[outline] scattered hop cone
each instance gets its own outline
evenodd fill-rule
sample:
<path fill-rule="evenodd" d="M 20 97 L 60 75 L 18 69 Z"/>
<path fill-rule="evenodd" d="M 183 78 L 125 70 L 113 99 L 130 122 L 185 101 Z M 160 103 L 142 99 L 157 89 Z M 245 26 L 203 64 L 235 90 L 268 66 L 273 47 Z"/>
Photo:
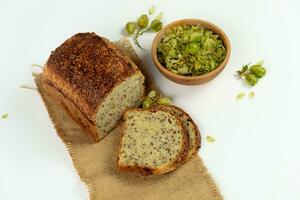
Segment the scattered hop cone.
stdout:
<path fill-rule="evenodd" d="M 159 98 L 157 102 L 159 105 L 166 105 L 171 104 L 171 99 L 168 97 L 161 97 L 163 98 Z"/>
<path fill-rule="evenodd" d="M 142 107 L 145 109 L 147 109 L 152 107 L 154 103 L 152 99 L 148 97 L 147 97 L 143 100 Z"/>
<path fill-rule="evenodd" d="M 143 29 L 147 27 L 149 22 L 148 16 L 145 14 L 144 14 L 140 16 L 137 22 L 138 26 Z"/>
<path fill-rule="evenodd" d="M 134 33 L 136 28 L 136 24 L 133 22 L 128 22 L 125 27 L 127 33 L 131 35 L 132 34 Z"/>
<path fill-rule="evenodd" d="M 257 84 L 258 80 L 258 78 L 256 77 L 257 76 L 251 73 L 247 73 L 249 74 L 245 74 L 245 79 L 247 84 L 251 86 L 253 86 Z"/>
<path fill-rule="evenodd" d="M 259 78 L 262 78 L 266 73 L 266 69 L 260 65 L 254 65 L 250 67 L 250 71 Z"/>
<path fill-rule="evenodd" d="M 149 15 L 151 15 L 155 13 L 155 7 L 153 6 L 151 6 L 148 12 Z"/>
<path fill-rule="evenodd" d="M 159 32 L 157 31 L 161 30 L 162 26 L 163 26 L 161 21 L 156 19 L 152 21 L 150 25 L 150 29 L 156 32 Z"/>
<path fill-rule="evenodd" d="M 152 106 L 151 103 L 147 102 L 143 102 L 142 108 L 143 106 L 144 109 L 148 109 Z"/>
<path fill-rule="evenodd" d="M 156 99 L 158 96 L 157 91 L 155 90 L 151 90 L 148 95 L 148 97 L 152 99 Z"/>

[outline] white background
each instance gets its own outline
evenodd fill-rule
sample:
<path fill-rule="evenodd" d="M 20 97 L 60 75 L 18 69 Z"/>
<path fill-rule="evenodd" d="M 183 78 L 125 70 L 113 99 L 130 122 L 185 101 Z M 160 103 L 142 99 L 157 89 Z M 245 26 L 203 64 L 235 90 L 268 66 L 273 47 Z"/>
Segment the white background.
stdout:
<path fill-rule="evenodd" d="M 112 40 L 117 40 L 122 37 L 122 28 L 126 22 L 147 11 L 152 4 L 159 10 L 164 12 L 164 24 L 183 18 L 201 18 L 215 23 L 227 33 L 232 46 L 231 58 L 225 70 L 214 80 L 202 85 L 190 87 L 178 85 L 166 79 L 154 68 L 149 51 L 154 34 L 146 34 L 141 37 L 141 43 L 148 51 L 138 52 L 153 74 L 157 83 L 163 91 L 174 98 L 174 102 L 188 111 L 198 124 L 203 136 L 210 135 L 216 138 L 216 142 L 211 144 L 204 140 L 200 154 L 224 196 L 227 200 L 300 200 L 300 194 L 300 130 L 299 126 L 300 78 L 299 53 L 300 41 L 299 37 L 300 1 L 294 0 L 251 0 L 247 1 L 235 0 L 226 1 L 206 0 L 186 0 L 182 1 L 168 0 L 153 1 L 147 0 L 96 0 L 92 1 L 58 0 L 45 1 L 31 0 L 22 1 L 10 0 L 0 0 L 0 114 L 9 113 L 8 119 L 0 119 L 0 200 L 26 200 L 49 199 L 79 200 L 88 199 L 87 190 L 77 175 L 65 147 L 55 133 L 41 99 L 35 91 L 20 89 L 21 83 L 34 86 L 31 76 L 31 63 L 44 63 L 51 52 L 67 38 L 78 32 L 93 31 Z M 246 86 L 234 76 L 234 72 L 243 64 L 260 60 L 264 59 L 268 72 L 267 76 L 252 89 Z M 251 100 L 247 98 L 240 101 L 235 100 L 236 95 L 241 92 L 248 93 L 253 90 L 257 96 Z"/>

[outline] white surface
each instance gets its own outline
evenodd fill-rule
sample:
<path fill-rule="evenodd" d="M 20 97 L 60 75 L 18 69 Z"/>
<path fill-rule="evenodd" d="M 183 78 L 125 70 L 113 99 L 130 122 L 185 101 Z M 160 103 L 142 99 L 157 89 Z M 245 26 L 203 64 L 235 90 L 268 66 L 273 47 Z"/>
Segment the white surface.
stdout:
<path fill-rule="evenodd" d="M 216 138 L 216 143 L 210 144 L 204 140 L 200 154 L 227 200 L 299 200 L 300 158 L 300 132 L 299 128 L 300 98 L 299 91 L 300 81 L 299 52 L 300 38 L 299 18 L 300 1 L 284 0 L 219 1 L 213 0 L 207 1 L 187 0 L 183 1 L 165 0 L 148 1 L 144 0 L 119 0 L 69 1 L 54 0 L 48 1 L 28 0 L 24 1 L 8 0 L 0 0 L 0 89 L 1 93 L 0 104 L 0 114 L 9 113 L 9 118 L 0 121 L 0 200 L 39 199 L 68 199 L 73 200 L 88 199 L 87 189 L 80 181 L 64 146 L 56 135 L 41 99 L 36 92 L 18 88 L 22 84 L 33 85 L 31 74 L 31 63 L 44 63 L 51 51 L 69 37 L 77 32 L 94 31 L 113 40 L 121 38 L 124 23 L 147 11 L 153 3 L 158 9 L 164 12 L 164 22 L 169 23 L 177 19 L 188 18 L 201 18 L 215 23 L 227 33 L 232 45 L 232 53 L 228 66 L 215 80 L 201 86 L 187 87 L 175 84 L 162 77 L 153 66 L 149 53 L 150 45 L 155 34 L 146 34 L 141 39 L 141 43 L 149 50 L 139 53 L 152 71 L 158 84 L 164 92 L 174 97 L 174 102 L 188 111 L 199 125 L 203 136 L 210 135 Z M 252 91 L 233 76 L 234 72 L 243 64 L 260 60 L 264 58 L 268 71 L 267 75 L 253 90 L 257 96 L 252 100 L 245 99 L 237 102 L 234 97 L 239 93 Z"/>

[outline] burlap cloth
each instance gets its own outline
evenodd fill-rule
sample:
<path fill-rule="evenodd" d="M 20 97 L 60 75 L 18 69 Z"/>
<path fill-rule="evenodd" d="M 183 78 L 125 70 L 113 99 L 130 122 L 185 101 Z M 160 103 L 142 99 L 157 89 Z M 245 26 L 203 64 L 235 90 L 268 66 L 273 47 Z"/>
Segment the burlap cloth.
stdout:
<path fill-rule="evenodd" d="M 221 200 L 223 198 L 199 156 L 195 156 L 190 161 L 169 174 L 156 176 L 154 175 L 145 177 L 132 173 L 126 173 L 117 171 L 116 162 L 116 152 L 119 141 L 118 127 L 97 144 L 91 144 L 85 134 L 83 129 L 67 114 L 62 105 L 55 96 L 47 94 L 47 92 L 43 87 L 41 75 L 36 77 L 36 85 L 48 111 L 51 120 L 59 136 L 65 144 L 80 178 L 87 186 L 91 200 Z M 141 69 L 147 78 L 146 88 L 155 88 L 154 84 L 152 80 L 138 58 L 128 40 L 124 38 L 116 43 L 118 47 L 132 59 Z"/>

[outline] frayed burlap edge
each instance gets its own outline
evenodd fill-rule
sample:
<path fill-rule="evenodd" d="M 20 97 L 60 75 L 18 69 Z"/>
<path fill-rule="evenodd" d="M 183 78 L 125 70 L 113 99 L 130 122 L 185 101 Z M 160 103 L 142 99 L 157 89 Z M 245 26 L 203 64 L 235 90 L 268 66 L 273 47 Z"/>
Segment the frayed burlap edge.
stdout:
<path fill-rule="evenodd" d="M 63 142 L 66 148 L 70 155 L 74 166 L 81 180 L 86 186 L 89 193 L 89 196 L 91 200 L 92 200 L 96 199 L 94 193 L 94 189 L 95 187 L 92 181 L 86 176 L 85 172 L 80 169 L 79 166 L 81 166 L 77 164 L 77 158 L 75 153 L 74 153 L 72 144 L 67 142 L 64 138 L 63 136 L 62 138 L 63 131 L 59 124 L 55 122 L 57 121 L 51 111 L 52 106 L 49 101 L 46 100 L 44 96 L 44 94 L 41 90 L 41 82 L 40 84 L 41 79 L 41 75 L 38 75 L 35 79 L 37 89 L 41 97 L 48 112 L 49 117 L 59 137 Z"/>

